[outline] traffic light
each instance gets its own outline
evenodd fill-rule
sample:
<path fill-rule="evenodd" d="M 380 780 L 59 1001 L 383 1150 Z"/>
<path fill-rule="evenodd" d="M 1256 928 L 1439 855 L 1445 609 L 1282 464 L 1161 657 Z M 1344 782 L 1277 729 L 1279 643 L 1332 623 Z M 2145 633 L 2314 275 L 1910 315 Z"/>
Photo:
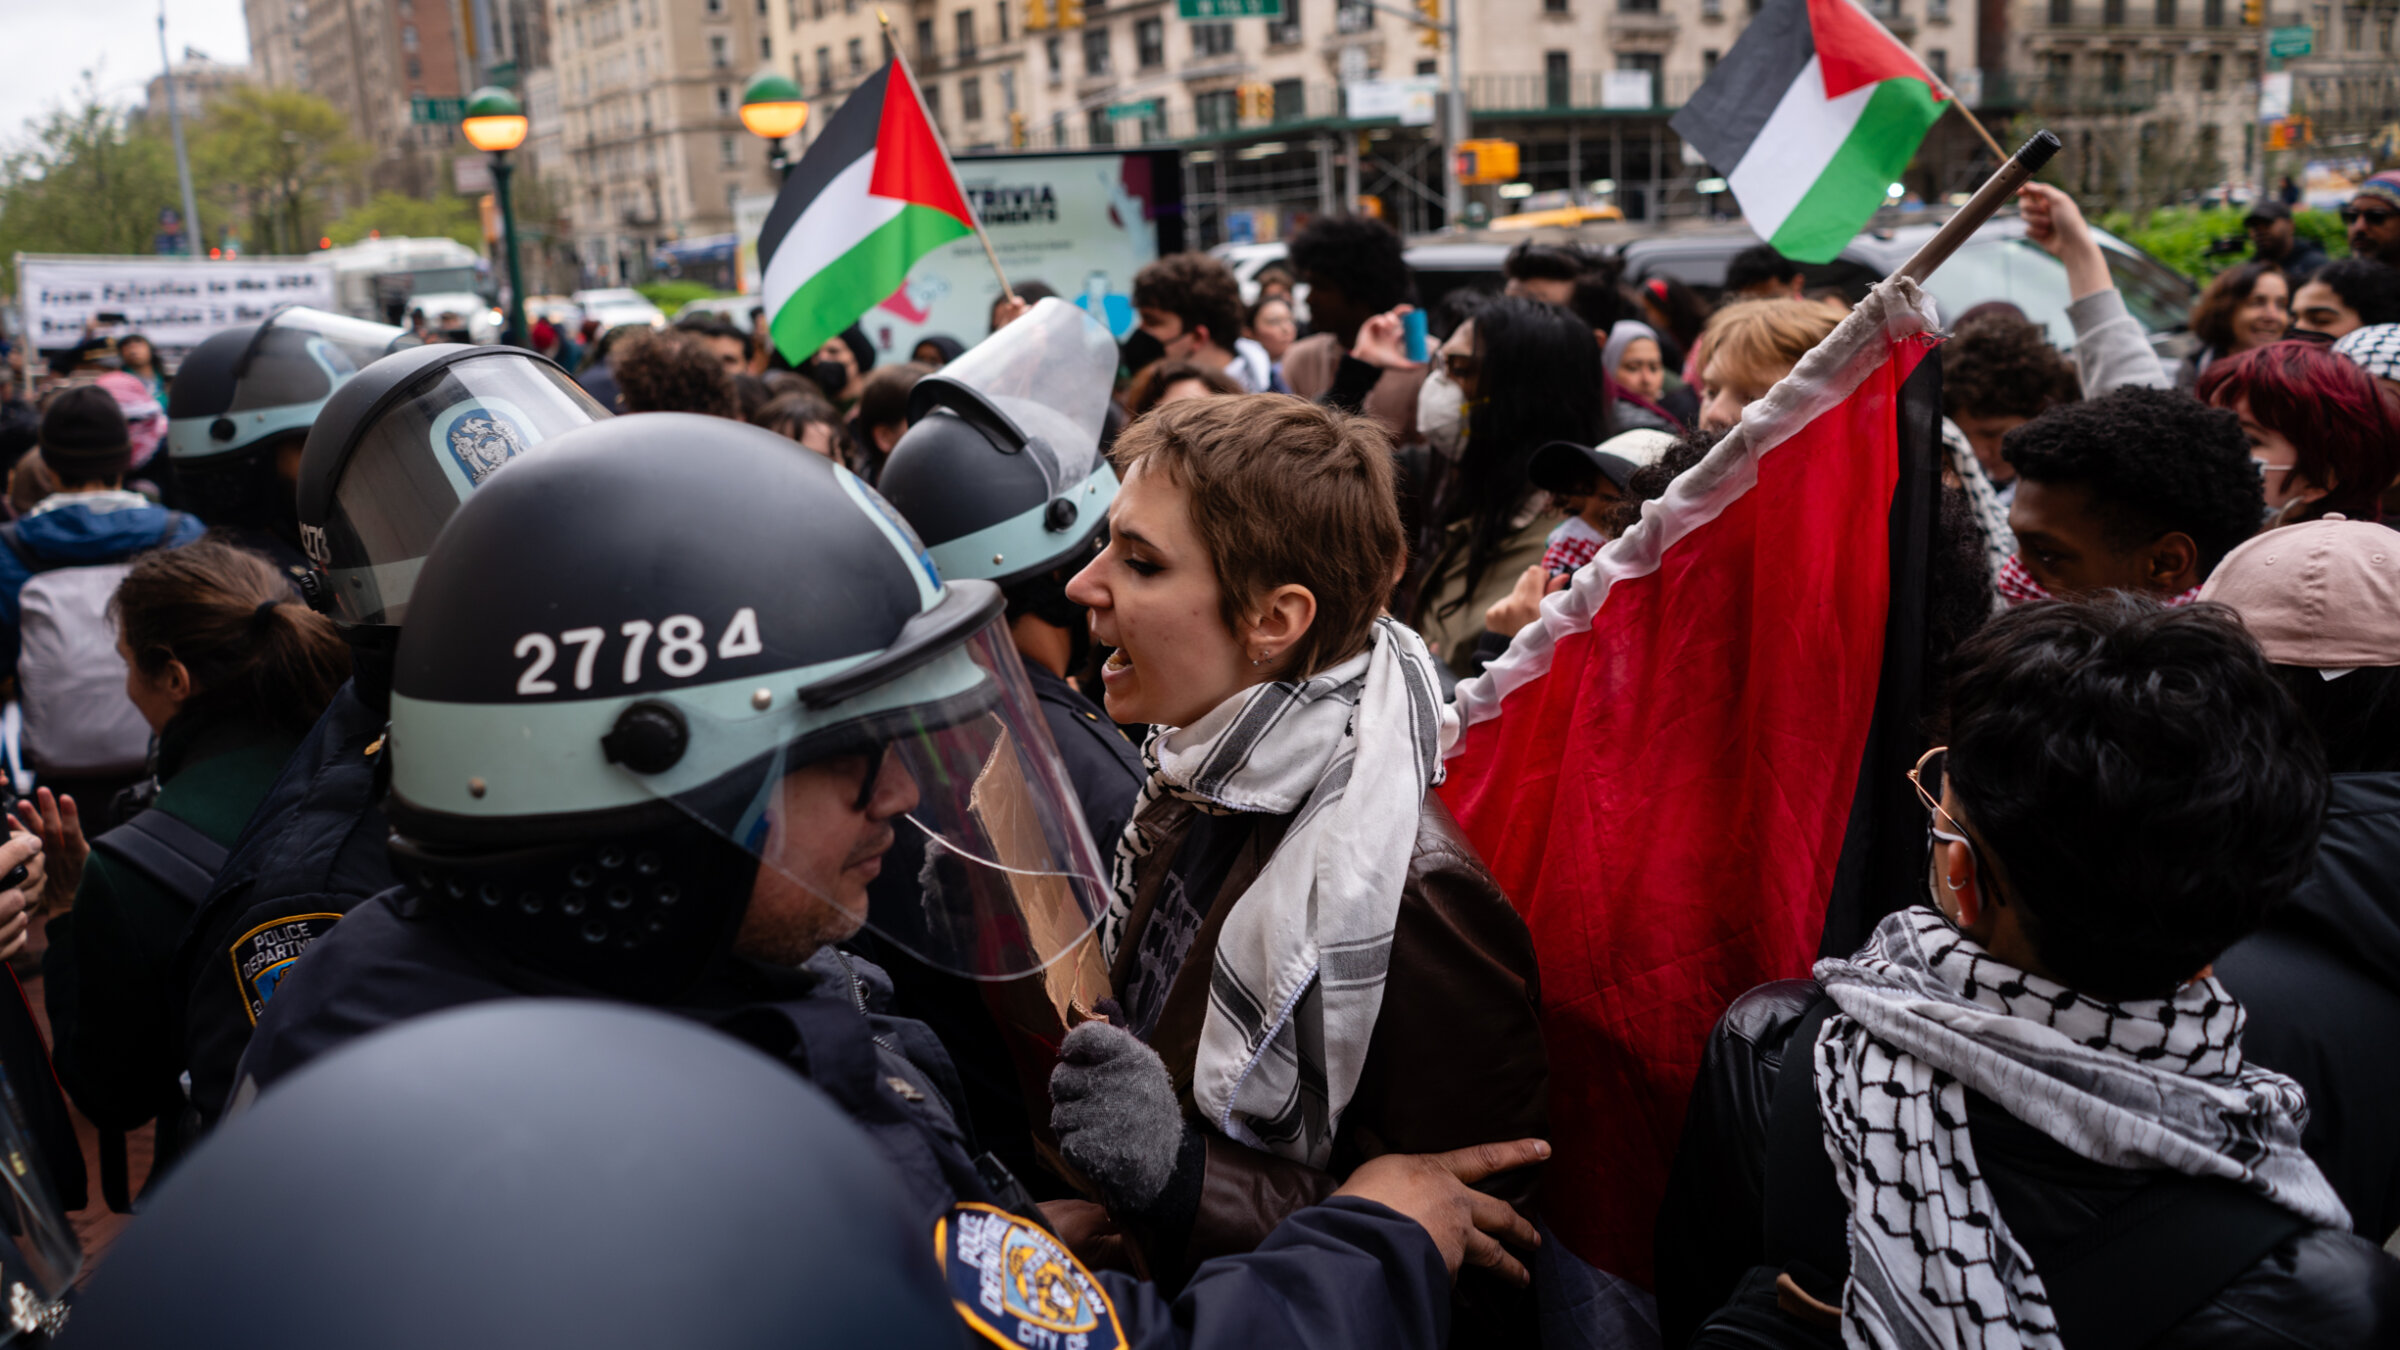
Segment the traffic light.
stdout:
<path fill-rule="evenodd" d="M 2249 26 L 2262 26 L 2265 20 L 2265 0 L 2243 0 L 2243 9 L 2244 23 Z"/>
<path fill-rule="evenodd" d="M 1057 0 L 1056 10 L 1057 26 L 1062 29 L 1079 28 L 1084 25 L 1084 0 Z"/>
<path fill-rule="evenodd" d="M 1512 141 L 1483 139 L 1459 141 L 1454 168 L 1457 179 L 1461 185 L 1480 185 L 1513 181 L 1519 173 L 1519 146 Z"/>
<path fill-rule="evenodd" d="M 1026 14 L 1023 27 L 1029 31 L 1047 30 L 1052 24 L 1052 14 L 1049 0 L 1026 0 Z"/>
<path fill-rule="evenodd" d="M 1261 122 L 1272 122 L 1275 118 L 1275 99 L 1272 85 L 1258 82 L 1250 82 L 1238 86 L 1237 100 L 1241 118 L 1248 121 Z"/>
<path fill-rule="evenodd" d="M 1416 7 L 1424 22 L 1419 31 L 1419 43 L 1424 48 L 1438 51 L 1443 44 L 1441 0 L 1416 0 Z"/>
<path fill-rule="evenodd" d="M 1021 111 L 1011 111 L 1008 115 L 1011 149 L 1024 149 L 1027 143 L 1027 116 Z"/>

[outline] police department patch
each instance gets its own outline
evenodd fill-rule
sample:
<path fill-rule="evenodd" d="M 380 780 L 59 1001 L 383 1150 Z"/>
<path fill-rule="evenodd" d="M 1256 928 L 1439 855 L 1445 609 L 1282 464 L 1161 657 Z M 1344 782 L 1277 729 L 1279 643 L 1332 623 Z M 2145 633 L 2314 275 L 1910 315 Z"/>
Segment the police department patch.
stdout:
<path fill-rule="evenodd" d="M 435 451 L 462 497 L 507 463 L 543 441 L 534 421 L 521 407 L 504 399 L 480 395 L 452 405 L 433 420 L 430 436 Z"/>
<path fill-rule="evenodd" d="M 255 927 L 237 938 L 229 950 L 240 995 L 254 1027 L 285 974 L 309 945 L 329 931 L 342 916 L 337 913 L 313 913 L 283 917 Z"/>
<path fill-rule="evenodd" d="M 1040 1350 L 1124 1350 L 1126 1342 L 1112 1304 L 1098 1280 L 1049 1232 L 1032 1222 L 989 1205 L 962 1202 L 936 1225 L 936 1246 L 955 1305 L 969 1325 L 996 1344 Z"/>

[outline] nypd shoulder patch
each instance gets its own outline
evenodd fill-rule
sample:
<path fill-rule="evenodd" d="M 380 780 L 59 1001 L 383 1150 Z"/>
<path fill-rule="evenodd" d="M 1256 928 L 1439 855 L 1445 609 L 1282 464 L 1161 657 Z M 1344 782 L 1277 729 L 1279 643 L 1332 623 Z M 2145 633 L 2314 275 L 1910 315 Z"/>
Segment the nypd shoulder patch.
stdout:
<path fill-rule="evenodd" d="M 936 1247 L 954 1303 L 967 1323 L 993 1344 L 1042 1350 L 1124 1350 L 1127 1344 L 1113 1305 L 1100 1283 L 1055 1236 L 1037 1224 L 987 1204 L 961 1203 L 935 1226 Z"/>
<path fill-rule="evenodd" d="M 229 951 L 238 988 L 252 1024 L 256 1023 L 286 972 L 311 943 L 329 931 L 343 916 L 337 913 L 311 913 L 282 917 L 250 929 L 234 941 Z"/>

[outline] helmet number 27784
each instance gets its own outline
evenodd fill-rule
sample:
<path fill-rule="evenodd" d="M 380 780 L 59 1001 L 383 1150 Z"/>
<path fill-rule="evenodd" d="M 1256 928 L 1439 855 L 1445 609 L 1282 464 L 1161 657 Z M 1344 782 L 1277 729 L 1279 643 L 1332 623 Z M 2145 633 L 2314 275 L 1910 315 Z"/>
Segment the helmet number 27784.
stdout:
<path fill-rule="evenodd" d="M 699 676 L 711 659 L 703 621 L 692 615 L 673 615 L 655 623 L 638 619 L 625 622 L 618 631 L 625 642 L 620 668 L 620 683 L 629 686 L 640 683 L 646 657 L 662 674 L 678 680 Z M 516 694 L 534 696 L 558 693 L 559 685 L 549 676 L 563 646 L 572 650 L 572 684 L 577 691 L 594 687 L 595 672 L 609 633 L 595 625 L 565 631 L 555 636 L 537 632 L 523 634 L 513 645 L 514 656 L 529 663 L 517 679 Z M 742 607 L 729 619 L 714 648 L 720 660 L 756 655 L 763 650 L 754 608 Z"/>

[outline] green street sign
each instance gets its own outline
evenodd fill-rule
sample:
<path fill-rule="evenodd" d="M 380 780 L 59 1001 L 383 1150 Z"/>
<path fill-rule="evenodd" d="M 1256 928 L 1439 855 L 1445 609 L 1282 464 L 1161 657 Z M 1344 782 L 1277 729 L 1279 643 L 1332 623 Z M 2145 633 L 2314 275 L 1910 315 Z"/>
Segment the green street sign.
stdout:
<path fill-rule="evenodd" d="M 467 99 L 460 97 L 433 97 L 420 95 L 411 98 L 411 122 L 415 124 L 455 124 L 463 121 Z"/>
<path fill-rule="evenodd" d="M 2313 27 L 2306 25 L 2271 28 L 2268 38 L 2268 54 L 2270 58 L 2281 59 L 2309 56 L 2313 49 Z"/>
<path fill-rule="evenodd" d="M 1109 105 L 1106 110 L 1109 121 L 1154 120 L 1159 116 L 1159 101 L 1154 98 L 1140 101 Z"/>
<path fill-rule="evenodd" d="M 1260 17 L 1272 19 L 1281 18 L 1284 11 L 1283 0 L 1178 0 L 1178 16 L 1186 20 L 1205 21 Z"/>

